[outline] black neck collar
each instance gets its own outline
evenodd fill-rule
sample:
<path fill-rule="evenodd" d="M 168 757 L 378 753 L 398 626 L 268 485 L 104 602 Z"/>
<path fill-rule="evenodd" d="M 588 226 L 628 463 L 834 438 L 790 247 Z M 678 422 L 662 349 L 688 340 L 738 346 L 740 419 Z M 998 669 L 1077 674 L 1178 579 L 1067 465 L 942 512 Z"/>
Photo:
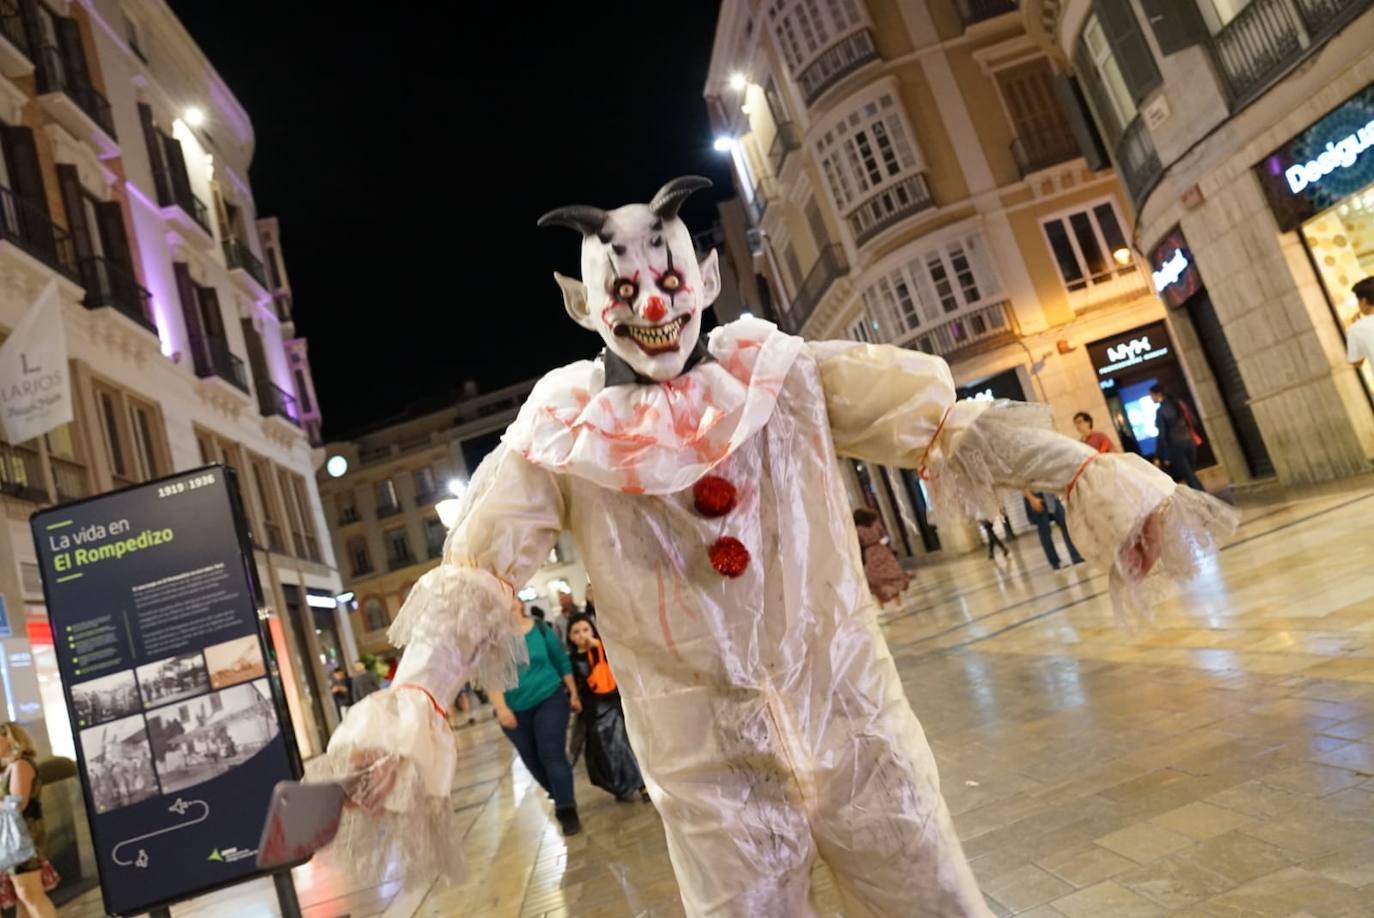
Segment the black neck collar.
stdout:
<path fill-rule="evenodd" d="M 631 384 L 656 385 L 658 381 L 642 376 L 629 364 L 608 349 L 603 349 L 600 356 L 604 366 L 606 387 Z M 708 351 L 704 337 L 699 336 L 695 347 L 683 367 L 682 374 L 688 373 L 695 365 L 715 360 Z"/>

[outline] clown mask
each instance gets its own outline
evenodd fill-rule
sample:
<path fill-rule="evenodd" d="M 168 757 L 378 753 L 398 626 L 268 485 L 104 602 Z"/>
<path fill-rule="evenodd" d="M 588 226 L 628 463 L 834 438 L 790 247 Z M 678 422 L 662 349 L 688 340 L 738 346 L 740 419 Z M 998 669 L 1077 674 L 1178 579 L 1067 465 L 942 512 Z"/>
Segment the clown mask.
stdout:
<path fill-rule="evenodd" d="M 712 304 L 720 291 L 720 277 L 715 250 L 698 264 L 688 230 L 677 214 L 682 202 L 694 191 L 711 185 L 704 177 L 681 177 L 664 185 L 649 204 L 630 204 L 611 211 L 585 206 L 562 207 L 539 218 L 539 226 L 566 226 L 582 233 L 581 281 L 556 274 L 569 315 L 582 326 L 601 335 L 608 349 L 641 376 L 656 381 L 667 381 L 681 374 L 699 339 L 702 311 Z"/>

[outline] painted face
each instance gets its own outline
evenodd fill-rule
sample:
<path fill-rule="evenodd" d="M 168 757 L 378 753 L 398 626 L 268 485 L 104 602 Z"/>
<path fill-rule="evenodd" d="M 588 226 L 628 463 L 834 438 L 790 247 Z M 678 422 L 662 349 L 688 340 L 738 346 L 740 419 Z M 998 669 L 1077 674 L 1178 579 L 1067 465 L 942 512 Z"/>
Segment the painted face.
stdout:
<path fill-rule="evenodd" d="M 593 633 L 589 622 L 581 621 L 574 624 L 569 632 L 569 638 L 572 643 L 581 650 L 585 650 L 591 646 L 593 641 Z"/>
<path fill-rule="evenodd" d="M 608 212 L 589 208 L 565 208 L 546 216 L 540 225 L 567 225 L 584 231 L 581 264 L 581 282 L 556 274 L 569 313 L 578 324 L 600 334 L 608 349 L 643 377 L 662 382 L 679 376 L 698 341 L 702 313 L 716 299 L 721 285 L 715 251 L 698 264 L 688 230 L 676 214 L 679 204 L 694 189 L 710 184 L 703 179 L 678 179 L 661 189 L 653 203 L 628 205 Z"/>

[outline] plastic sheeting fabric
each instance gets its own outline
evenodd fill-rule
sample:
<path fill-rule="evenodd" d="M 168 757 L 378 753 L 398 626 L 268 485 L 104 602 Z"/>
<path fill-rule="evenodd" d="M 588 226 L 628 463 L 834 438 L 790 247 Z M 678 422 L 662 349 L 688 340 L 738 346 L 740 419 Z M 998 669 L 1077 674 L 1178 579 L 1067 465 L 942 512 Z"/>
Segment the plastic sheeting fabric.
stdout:
<path fill-rule="evenodd" d="M 739 499 L 727 516 L 707 519 L 695 509 L 690 488 L 670 468 L 638 470 L 640 494 L 613 489 L 569 452 L 556 471 L 527 460 L 530 444 L 511 439 L 483 464 L 487 493 L 467 503 L 446 551 L 446 563 L 472 563 L 511 583 L 525 583 L 562 526 L 575 533 L 598 598 L 598 622 L 619 683 L 629 736 L 664 826 L 684 905 L 690 916 L 810 915 L 809 877 L 815 857 L 825 859 L 850 909 L 882 915 L 988 916 L 942 799 L 933 755 L 905 697 L 868 590 L 835 453 L 909 468 L 925 464 L 944 504 L 978 507 L 1001 487 L 1064 491 L 1078 474 L 1075 498 L 1091 516 L 1117 478 L 1133 483 L 1141 505 L 1122 511 L 1084 547 L 1112 564 L 1131 551 L 1111 538 L 1135 539 L 1153 518 L 1166 526 L 1191 520 L 1159 511 L 1174 494 L 1173 484 L 1153 470 L 1105 456 L 1084 471 L 1081 445 L 1043 429 L 1032 408 L 954 402 L 953 380 L 942 360 L 894 348 L 821 344 L 798 350 L 782 382 L 764 381 L 777 393 L 766 421 L 724 455 L 699 464 L 735 484 Z M 475 659 L 425 646 L 433 637 L 415 632 L 401 669 L 428 684 L 458 685 Z M 711 567 L 707 547 L 724 535 L 741 540 L 752 558 L 740 577 L 725 578 Z M 330 753 L 344 755 L 371 736 L 390 744 L 391 725 L 366 710 L 354 739 Z M 416 764 L 421 770 L 452 773 L 453 759 L 440 757 Z M 680 489 L 658 493 L 648 488 L 660 475 Z M 456 600 L 447 608 L 450 619 L 471 617 Z M 1191 535 L 1177 544 L 1204 544 L 1208 539 Z"/>

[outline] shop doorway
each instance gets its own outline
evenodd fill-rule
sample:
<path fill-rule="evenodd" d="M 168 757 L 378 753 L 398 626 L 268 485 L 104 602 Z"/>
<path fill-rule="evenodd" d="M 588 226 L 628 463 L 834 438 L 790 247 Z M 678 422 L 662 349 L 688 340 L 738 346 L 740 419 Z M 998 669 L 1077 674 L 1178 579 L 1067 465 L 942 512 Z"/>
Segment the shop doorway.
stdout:
<path fill-rule="evenodd" d="M 1357 299 L 1350 288 L 1363 277 L 1374 276 L 1374 184 L 1370 184 L 1333 207 L 1305 221 L 1300 228 L 1300 234 L 1317 274 L 1320 278 L 1335 323 L 1344 342 L 1349 327 L 1359 316 Z M 1370 403 L 1374 407 L 1374 369 L 1367 360 L 1358 371 Z"/>

